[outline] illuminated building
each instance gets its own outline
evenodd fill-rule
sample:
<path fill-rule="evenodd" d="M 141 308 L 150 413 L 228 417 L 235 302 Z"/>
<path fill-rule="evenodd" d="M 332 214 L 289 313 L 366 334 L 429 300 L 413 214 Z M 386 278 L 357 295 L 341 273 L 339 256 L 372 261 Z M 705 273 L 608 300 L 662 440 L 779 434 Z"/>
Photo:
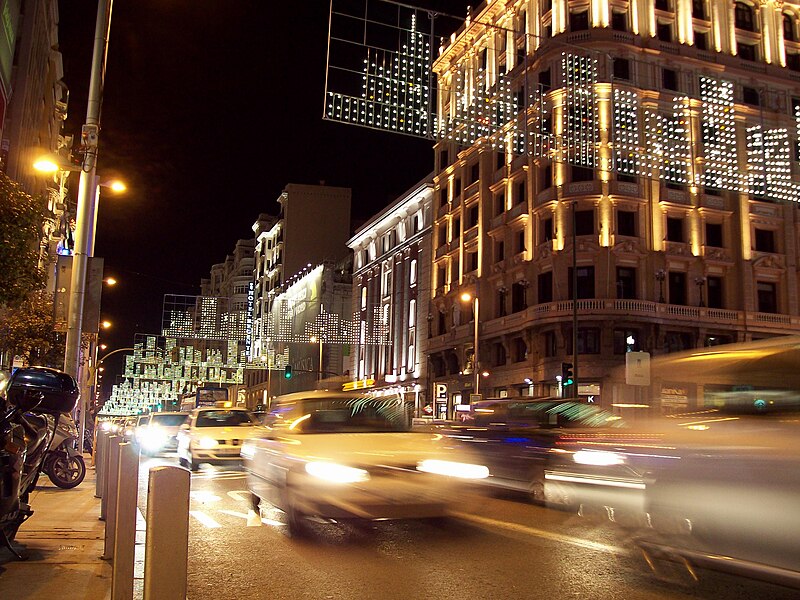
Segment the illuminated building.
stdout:
<path fill-rule="evenodd" d="M 449 404 L 466 402 L 474 384 L 468 372 L 474 339 L 469 305 L 459 302 L 461 292 L 478 293 L 481 302 L 479 366 L 488 373 L 480 385 L 484 396 L 557 395 L 561 362 L 573 358 L 573 295 L 576 299 L 579 397 L 608 405 L 623 400 L 624 390 L 607 379 L 609 368 L 624 364 L 624 354 L 632 349 L 657 354 L 688 348 L 800 332 L 798 293 L 798 238 L 800 91 L 800 8 L 796 3 L 700 0 L 593 0 L 589 3 L 558 0 L 483 3 L 442 46 L 433 67 L 438 81 L 431 301 L 433 336 L 428 342 L 432 382 L 448 385 Z M 688 393 L 670 393 L 672 403 L 683 407 Z"/>
<path fill-rule="evenodd" d="M 353 251 L 353 322 L 359 322 L 358 343 L 354 345 L 350 357 L 351 379 L 356 382 L 370 381 L 373 389 L 397 392 L 414 401 L 417 416 L 421 415 L 430 393 L 426 388 L 428 370 L 425 358 L 425 346 L 430 328 L 428 302 L 430 297 L 429 282 L 432 187 L 432 177 L 428 176 L 398 197 L 395 201 L 360 227 L 347 244 Z M 386 343 L 368 343 L 367 335 L 378 330 L 384 330 Z"/>

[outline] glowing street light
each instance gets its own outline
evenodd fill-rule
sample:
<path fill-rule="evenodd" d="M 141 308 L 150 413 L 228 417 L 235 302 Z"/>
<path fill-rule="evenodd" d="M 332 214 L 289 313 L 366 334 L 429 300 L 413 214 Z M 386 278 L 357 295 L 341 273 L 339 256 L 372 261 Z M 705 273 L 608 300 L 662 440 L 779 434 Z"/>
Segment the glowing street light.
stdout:
<path fill-rule="evenodd" d="M 117 281 L 116 279 L 112 277 L 108 277 L 103 280 L 107 285 L 112 286 L 116 285 Z"/>
<path fill-rule="evenodd" d="M 112 325 L 113 324 L 109 321 L 105 320 L 100 323 L 100 324 L 103 329 L 109 329 Z"/>

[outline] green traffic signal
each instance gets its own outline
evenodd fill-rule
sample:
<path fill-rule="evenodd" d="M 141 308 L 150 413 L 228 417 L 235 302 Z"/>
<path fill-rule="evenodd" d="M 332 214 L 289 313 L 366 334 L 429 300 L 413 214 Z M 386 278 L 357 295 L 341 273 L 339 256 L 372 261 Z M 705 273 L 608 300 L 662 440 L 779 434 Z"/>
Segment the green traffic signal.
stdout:
<path fill-rule="evenodd" d="M 290 365 L 286 365 L 284 369 L 284 378 L 287 379 L 291 379 L 292 377 L 292 366 Z"/>
<path fill-rule="evenodd" d="M 562 386 L 568 386 L 574 384 L 573 364 L 566 362 L 562 362 L 561 368 Z"/>

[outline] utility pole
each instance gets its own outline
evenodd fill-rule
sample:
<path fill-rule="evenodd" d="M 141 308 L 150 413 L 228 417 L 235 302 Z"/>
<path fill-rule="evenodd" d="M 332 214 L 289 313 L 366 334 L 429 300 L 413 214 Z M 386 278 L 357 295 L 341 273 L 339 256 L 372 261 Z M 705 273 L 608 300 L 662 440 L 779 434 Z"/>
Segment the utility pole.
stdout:
<path fill-rule="evenodd" d="M 573 313 L 572 317 L 573 325 L 572 329 L 573 369 L 574 378 L 571 395 L 572 398 L 578 398 L 578 383 L 579 379 L 578 360 L 578 319 L 577 300 L 578 296 L 577 287 L 578 278 L 577 273 L 577 256 L 576 213 L 576 201 L 572 199 L 571 206 L 572 234 L 572 249 L 573 253 L 572 262 L 572 293 Z"/>

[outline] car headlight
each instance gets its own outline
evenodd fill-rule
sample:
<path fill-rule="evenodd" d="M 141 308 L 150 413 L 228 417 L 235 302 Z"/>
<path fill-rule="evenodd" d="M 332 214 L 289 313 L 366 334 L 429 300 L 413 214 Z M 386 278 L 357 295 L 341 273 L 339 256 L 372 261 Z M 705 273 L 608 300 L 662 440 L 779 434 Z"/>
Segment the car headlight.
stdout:
<path fill-rule="evenodd" d="M 198 439 L 197 444 L 199 448 L 204 449 L 212 449 L 218 446 L 216 439 L 209 437 L 205 436 Z"/>
<path fill-rule="evenodd" d="M 305 465 L 305 469 L 308 474 L 312 476 L 329 482 L 338 483 L 356 483 L 368 481 L 370 479 L 369 474 L 366 470 L 328 462 L 310 462 Z"/>
<path fill-rule="evenodd" d="M 158 428 L 152 428 L 148 427 L 140 432 L 139 436 L 141 445 L 149 450 L 154 450 L 159 449 L 165 445 L 168 439 L 168 437 L 166 433 Z"/>
<path fill-rule="evenodd" d="M 573 456 L 574 463 L 595 466 L 609 466 L 618 465 L 624 463 L 624 457 L 618 453 L 606 451 L 593 451 L 581 450 L 575 452 Z"/>
<path fill-rule="evenodd" d="M 106 421 L 100 424 L 102 425 L 100 426 L 103 431 L 107 431 L 111 430 L 112 425 L 110 422 Z"/>
<path fill-rule="evenodd" d="M 440 475 L 465 479 L 483 479 L 489 477 L 489 469 L 483 465 L 456 462 L 452 461 L 438 460 L 429 459 L 421 461 L 417 466 L 417 470 Z"/>

